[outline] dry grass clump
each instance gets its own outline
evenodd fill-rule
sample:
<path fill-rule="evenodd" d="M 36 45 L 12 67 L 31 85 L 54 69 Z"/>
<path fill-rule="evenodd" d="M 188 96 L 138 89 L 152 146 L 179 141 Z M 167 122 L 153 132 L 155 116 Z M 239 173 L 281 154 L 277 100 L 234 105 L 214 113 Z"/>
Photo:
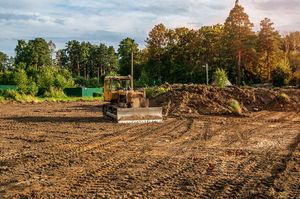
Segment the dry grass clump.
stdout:
<path fill-rule="evenodd" d="M 242 109 L 239 102 L 236 100 L 232 99 L 229 101 L 229 105 L 228 109 L 229 109 L 231 113 L 239 115 L 243 114 L 242 113 Z"/>

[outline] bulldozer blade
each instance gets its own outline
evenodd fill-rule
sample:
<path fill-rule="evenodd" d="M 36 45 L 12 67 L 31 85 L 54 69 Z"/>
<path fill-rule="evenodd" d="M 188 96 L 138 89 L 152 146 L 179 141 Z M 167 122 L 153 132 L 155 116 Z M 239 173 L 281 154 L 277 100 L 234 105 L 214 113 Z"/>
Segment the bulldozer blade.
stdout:
<path fill-rule="evenodd" d="M 115 119 L 116 119 L 118 123 L 161 123 L 163 119 L 162 112 L 162 107 L 151 107 L 147 108 L 117 108 L 117 114 Z"/>

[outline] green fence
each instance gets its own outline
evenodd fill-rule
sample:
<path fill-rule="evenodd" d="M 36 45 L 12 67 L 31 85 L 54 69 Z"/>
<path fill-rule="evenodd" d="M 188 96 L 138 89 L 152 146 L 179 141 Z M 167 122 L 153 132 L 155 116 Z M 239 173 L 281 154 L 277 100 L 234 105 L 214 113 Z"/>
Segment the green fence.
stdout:
<path fill-rule="evenodd" d="M 64 89 L 64 91 L 67 96 L 80 97 L 93 97 L 98 95 L 103 95 L 104 91 L 103 87 L 97 88 L 88 88 L 82 87 L 79 87 L 75 88 L 68 88 Z"/>
<path fill-rule="evenodd" d="M 17 90 L 17 86 L 15 85 L 0 85 L 0 90 Z"/>

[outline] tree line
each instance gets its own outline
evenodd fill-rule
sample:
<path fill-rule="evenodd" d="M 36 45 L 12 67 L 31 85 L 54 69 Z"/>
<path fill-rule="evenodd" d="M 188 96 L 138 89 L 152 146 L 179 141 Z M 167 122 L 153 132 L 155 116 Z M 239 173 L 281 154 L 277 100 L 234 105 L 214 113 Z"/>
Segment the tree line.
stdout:
<path fill-rule="evenodd" d="M 300 32 L 291 32 L 282 36 L 275 28 L 272 21 L 267 18 L 263 19 L 260 24 L 260 29 L 257 33 L 253 29 L 253 25 L 243 7 L 237 0 L 235 6 L 230 12 L 224 24 L 218 24 L 210 26 L 204 26 L 196 30 L 183 27 L 171 29 L 162 24 L 156 25 L 150 32 L 146 40 L 146 47 L 141 50 L 133 38 L 126 38 L 121 41 L 117 50 L 112 47 L 102 43 L 98 45 L 74 40 L 67 42 L 64 49 L 55 50 L 55 45 L 52 41 L 48 42 L 41 38 L 37 38 L 29 41 L 19 40 L 15 49 L 16 55 L 13 60 L 3 53 L 0 53 L 0 62 L 1 70 L 12 70 L 21 64 L 25 71 L 36 69 L 54 66 L 67 70 L 77 79 L 100 79 L 107 75 L 130 75 L 131 55 L 134 54 L 134 77 L 138 85 L 154 85 L 166 83 L 205 83 L 205 72 L 204 65 L 208 64 L 211 81 L 213 72 L 219 69 L 224 69 L 227 73 L 230 81 L 238 85 L 247 85 L 270 82 L 281 85 L 299 83 L 300 77 Z"/>

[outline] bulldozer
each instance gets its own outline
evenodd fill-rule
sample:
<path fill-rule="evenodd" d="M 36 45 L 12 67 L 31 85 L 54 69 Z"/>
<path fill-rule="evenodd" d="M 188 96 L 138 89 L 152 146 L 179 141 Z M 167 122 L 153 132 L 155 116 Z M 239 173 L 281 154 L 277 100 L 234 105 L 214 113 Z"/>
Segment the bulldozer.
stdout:
<path fill-rule="evenodd" d="M 149 99 L 147 99 L 145 90 L 144 88 L 134 89 L 133 86 L 133 77 L 129 75 L 130 76 L 106 76 L 104 80 L 104 101 L 107 103 L 103 105 L 103 115 L 111 118 L 119 123 L 161 123 L 163 119 L 162 114 L 162 107 L 149 107 Z"/>

